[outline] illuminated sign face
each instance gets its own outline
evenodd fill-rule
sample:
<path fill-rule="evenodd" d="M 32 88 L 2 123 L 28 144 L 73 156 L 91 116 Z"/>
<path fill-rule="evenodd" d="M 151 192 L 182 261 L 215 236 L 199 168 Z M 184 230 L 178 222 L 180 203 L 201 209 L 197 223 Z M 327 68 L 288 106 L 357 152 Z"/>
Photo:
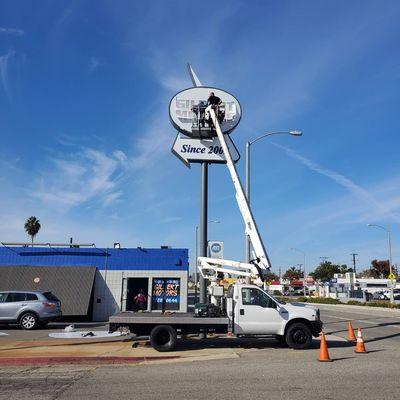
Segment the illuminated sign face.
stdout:
<path fill-rule="evenodd" d="M 215 109 L 223 134 L 229 134 L 237 126 L 241 118 L 241 107 L 239 101 L 231 94 L 220 89 L 208 87 L 194 87 L 182 91 L 176 94 L 170 102 L 169 109 L 170 118 L 173 125 L 177 130 L 187 136 L 194 138 L 204 138 L 217 136 L 216 132 L 210 119 L 207 107 L 209 106 L 209 99 L 212 92 L 215 96 L 210 100 L 216 105 Z"/>
<path fill-rule="evenodd" d="M 152 299 L 152 310 L 162 310 L 164 306 L 165 310 L 179 310 L 180 304 L 180 278 L 153 278 Z"/>

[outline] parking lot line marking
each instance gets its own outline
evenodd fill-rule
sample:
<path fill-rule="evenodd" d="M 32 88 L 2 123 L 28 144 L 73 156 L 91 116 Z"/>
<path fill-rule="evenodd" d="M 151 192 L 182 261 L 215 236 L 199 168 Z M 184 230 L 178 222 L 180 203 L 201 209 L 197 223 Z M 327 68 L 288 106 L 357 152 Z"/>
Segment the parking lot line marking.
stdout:
<path fill-rule="evenodd" d="M 350 318 L 346 318 L 332 315 L 328 315 L 327 318 L 334 318 L 343 320 L 347 320 Z"/>

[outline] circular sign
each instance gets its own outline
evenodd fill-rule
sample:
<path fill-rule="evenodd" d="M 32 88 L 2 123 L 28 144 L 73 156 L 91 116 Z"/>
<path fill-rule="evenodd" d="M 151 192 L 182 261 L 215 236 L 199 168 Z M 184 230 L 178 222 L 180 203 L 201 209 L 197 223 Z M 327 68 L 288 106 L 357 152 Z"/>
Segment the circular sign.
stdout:
<path fill-rule="evenodd" d="M 228 134 L 233 131 L 239 123 L 241 118 L 241 106 L 238 100 L 231 94 L 220 89 L 209 87 L 193 87 L 182 91 L 176 94 L 171 100 L 169 106 L 169 114 L 172 125 L 180 132 L 187 136 L 194 138 L 208 138 L 218 136 L 208 114 L 209 99 L 216 105 L 215 110 L 223 133 Z M 212 92 L 215 96 L 210 98 Z"/>
<path fill-rule="evenodd" d="M 212 243 L 211 250 L 216 253 L 217 253 L 221 251 L 221 245 L 218 243 L 214 243 L 213 245 Z"/>
<path fill-rule="evenodd" d="M 39 277 L 35 277 L 33 281 L 35 281 L 33 282 L 37 284 L 40 283 L 40 278 Z"/>

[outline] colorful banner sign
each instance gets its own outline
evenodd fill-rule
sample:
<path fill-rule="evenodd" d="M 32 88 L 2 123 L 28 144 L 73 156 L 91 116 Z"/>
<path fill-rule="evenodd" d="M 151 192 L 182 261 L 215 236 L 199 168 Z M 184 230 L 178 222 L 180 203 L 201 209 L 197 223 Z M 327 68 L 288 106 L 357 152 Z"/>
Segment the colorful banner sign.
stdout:
<path fill-rule="evenodd" d="M 180 278 L 154 278 L 152 288 L 152 310 L 163 310 L 163 302 L 165 302 L 165 310 L 179 310 L 180 306 Z"/>

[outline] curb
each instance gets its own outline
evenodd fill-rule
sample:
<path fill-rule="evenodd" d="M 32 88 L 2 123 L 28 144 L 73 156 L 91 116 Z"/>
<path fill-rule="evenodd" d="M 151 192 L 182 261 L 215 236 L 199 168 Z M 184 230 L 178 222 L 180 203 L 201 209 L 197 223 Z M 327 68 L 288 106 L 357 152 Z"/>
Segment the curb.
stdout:
<path fill-rule="evenodd" d="M 181 358 L 181 356 L 169 356 L 129 357 L 107 356 L 101 357 L 97 356 L 91 357 L 78 357 L 67 356 L 65 357 L 24 357 L 14 358 L 8 357 L 0 358 L 0 366 L 11 366 L 34 365 L 64 364 L 105 364 L 140 363 L 148 361 L 155 361 L 177 359 Z"/>

